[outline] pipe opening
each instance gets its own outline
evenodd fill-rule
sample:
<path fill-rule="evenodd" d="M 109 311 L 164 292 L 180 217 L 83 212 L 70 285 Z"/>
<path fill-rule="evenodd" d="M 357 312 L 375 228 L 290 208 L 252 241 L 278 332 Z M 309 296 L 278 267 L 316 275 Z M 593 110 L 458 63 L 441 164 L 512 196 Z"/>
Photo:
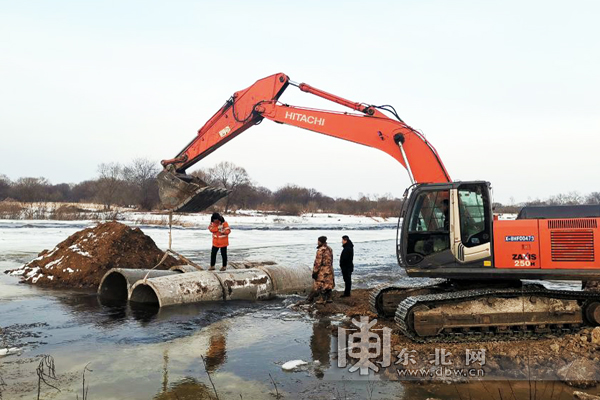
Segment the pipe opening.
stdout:
<path fill-rule="evenodd" d="M 102 280 L 99 290 L 99 297 L 103 300 L 117 301 L 122 302 L 126 302 L 128 298 L 128 283 L 125 277 L 121 274 L 117 272 L 112 272 Z"/>
<path fill-rule="evenodd" d="M 145 284 L 139 284 L 132 290 L 130 301 L 133 302 L 159 306 L 159 300 L 155 292 L 149 285 Z"/>

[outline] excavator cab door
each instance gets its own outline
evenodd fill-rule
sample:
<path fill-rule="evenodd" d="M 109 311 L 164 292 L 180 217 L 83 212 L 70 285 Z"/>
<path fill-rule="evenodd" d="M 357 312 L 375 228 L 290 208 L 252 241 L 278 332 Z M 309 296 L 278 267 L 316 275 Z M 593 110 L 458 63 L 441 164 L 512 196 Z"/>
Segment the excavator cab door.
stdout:
<path fill-rule="evenodd" d="M 450 238 L 452 245 L 452 252 L 460 265 L 475 263 L 480 263 L 484 260 L 491 260 L 492 253 L 492 228 L 493 218 L 489 186 L 488 182 L 467 182 L 461 183 L 451 191 L 451 208 L 452 222 L 450 232 Z M 486 265 L 482 266 L 491 266 L 491 261 Z"/>

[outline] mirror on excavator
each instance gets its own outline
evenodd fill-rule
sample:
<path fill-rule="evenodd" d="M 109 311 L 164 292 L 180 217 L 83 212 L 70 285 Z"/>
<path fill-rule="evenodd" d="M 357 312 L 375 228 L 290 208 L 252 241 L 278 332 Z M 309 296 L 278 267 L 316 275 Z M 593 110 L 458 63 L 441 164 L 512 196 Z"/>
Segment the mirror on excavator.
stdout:
<path fill-rule="evenodd" d="M 211 186 L 198 177 L 176 172 L 169 166 L 161 171 L 157 177 L 160 201 L 165 208 L 175 212 L 186 212 L 190 213 L 203 211 L 230 193 L 230 190 L 223 188 Z"/>

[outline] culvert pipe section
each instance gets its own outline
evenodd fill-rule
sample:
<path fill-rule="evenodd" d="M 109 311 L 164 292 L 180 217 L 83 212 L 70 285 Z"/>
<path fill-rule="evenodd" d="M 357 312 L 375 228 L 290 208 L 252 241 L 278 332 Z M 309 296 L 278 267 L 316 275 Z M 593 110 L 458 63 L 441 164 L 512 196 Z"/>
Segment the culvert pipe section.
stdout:
<path fill-rule="evenodd" d="M 253 269 L 235 270 L 219 272 L 214 273 L 219 280 L 223 290 L 223 296 L 224 300 L 262 300 L 271 298 L 275 296 L 271 279 L 267 273 L 260 269 L 255 268 Z"/>
<path fill-rule="evenodd" d="M 212 272 L 204 271 L 196 271 L 198 272 L 178 273 L 172 275 L 157 277 L 139 281 L 134 284 L 131 289 L 129 298 L 131 302 L 142 303 L 155 304 L 161 307 L 173 305 L 209 301 L 223 300 L 223 290 L 219 279 Z"/>
<path fill-rule="evenodd" d="M 278 265 L 264 265 L 257 268 L 264 271 L 270 277 L 272 284 L 272 289 L 275 293 L 280 295 L 293 294 L 308 294 L 312 289 L 313 282 L 312 277 L 312 268 L 308 267 L 297 267 L 291 268 Z"/>
<path fill-rule="evenodd" d="M 173 271 L 182 273 L 195 272 L 199 270 L 197 268 L 190 265 L 177 265 L 179 266 L 174 266 L 169 269 L 171 271 Z"/>
<path fill-rule="evenodd" d="M 280 294 L 308 293 L 312 287 L 311 269 L 304 267 L 295 268 L 276 266 L 262 266 L 258 268 L 253 268 L 240 270 L 218 271 L 200 271 L 174 275 L 159 276 L 136 282 L 131 288 L 129 297 L 130 301 L 140 303 L 153 304 L 163 307 L 172 305 L 225 300 L 242 300 L 251 301 L 268 299 Z"/>
<path fill-rule="evenodd" d="M 114 268 L 106 273 L 103 277 L 98 288 L 98 295 L 101 299 L 126 302 L 128 300 L 130 291 L 134 284 L 148 275 L 149 278 L 164 276 L 175 275 L 182 273 L 178 271 L 155 270 L 145 269 L 136 269 Z"/>

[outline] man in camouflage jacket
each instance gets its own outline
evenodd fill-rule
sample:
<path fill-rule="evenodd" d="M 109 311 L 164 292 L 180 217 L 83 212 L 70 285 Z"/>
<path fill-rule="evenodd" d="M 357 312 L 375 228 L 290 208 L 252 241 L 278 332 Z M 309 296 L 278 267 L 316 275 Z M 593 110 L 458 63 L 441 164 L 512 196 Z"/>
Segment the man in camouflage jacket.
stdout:
<path fill-rule="evenodd" d="M 318 238 L 318 244 L 316 256 L 314 264 L 312 277 L 314 281 L 313 288 L 314 289 L 313 296 L 315 297 L 322 296 L 321 300 L 317 301 L 318 304 L 322 304 L 325 302 L 332 303 L 331 296 L 332 290 L 335 286 L 333 266 L 333 251 L 327 244 L 327 239 L 324 235 Z"/>

